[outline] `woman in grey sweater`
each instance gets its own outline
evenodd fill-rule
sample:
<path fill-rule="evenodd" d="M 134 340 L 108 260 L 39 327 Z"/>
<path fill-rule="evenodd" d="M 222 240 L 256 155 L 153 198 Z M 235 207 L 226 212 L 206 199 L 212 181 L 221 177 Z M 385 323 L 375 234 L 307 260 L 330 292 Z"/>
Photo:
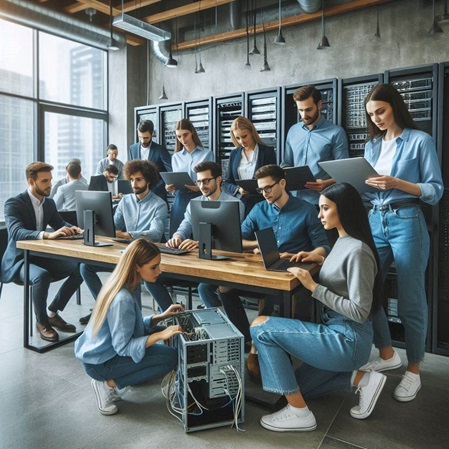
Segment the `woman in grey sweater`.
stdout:
<path fill-rule="evenodd" d="M 371 414 L 386 380 L 385 376 L 376 372 L 365 372 L 358 370 L 369 358 L 373 334 L 370 314 L 381 306 L 381 282 L 378 258 L 364 206 L 358 192 L 348 184 L 334 184 L 322 191 L 319 201 L 320 210 L 319 217 L 326 230 L 336 229 L 339 238 L 327 258 L 313 253 L 302 252 L 291 256 L 292 261 L 315 262 L 322 266 L 318 284 L 314 281 L 309 272 L 300 268 L 289 269 L 322 305 L 322 324 L 282 318 L 260 316 L 252 323 L 251 334 L 258 351 L 264 390 L 284 395 L 289 403 L 281 411 L 261 417 L 260 424 L 271 431 L 310 431 L 316 429 L 316 419 L 305 403 L 304 398 L 320 396 L 334 391 L 348 389 L 355 386 L 360 394 L 359 404 L 350 410 L 351 416 L 357 419 L 365 419 Z M 295 373 L 289 358 L 289 353 L 303 362 Z"/>

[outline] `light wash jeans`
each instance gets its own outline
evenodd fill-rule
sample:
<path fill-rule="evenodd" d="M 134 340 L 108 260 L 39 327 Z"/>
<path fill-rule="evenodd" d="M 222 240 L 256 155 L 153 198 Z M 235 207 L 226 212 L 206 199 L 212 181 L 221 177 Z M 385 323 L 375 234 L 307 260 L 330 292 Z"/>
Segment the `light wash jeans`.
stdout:
<path fill-rule="evenodd" d="M 279 394 L 291 394 L 300 390 L 304 397 L 320 396 L 334 391 L 351 389 L 350 381 L 352 373 L 368 361 L 371 349 L 373 333 L 371 320 L 360 324 L 355 322 L 327 308 L 322 314 L 323 325 L 294 319 L 269 317 L 262 325 L 251 326 L 251 335 L 254 343 L 259 353 L 259 360 L 264 390 Z M 303 364 L 295 372 L 289 358 L 289 354 L 301 360 Z"/>
<path fill-rule="evenodd" d="M 398 314 L 403 324 L 405 332 L 406 350 L 408 361 L 412 363 L 419 363 L 424 356 L 428 317 L 427 299 L 425 289 L 425 274 L 429 255 L 430 241 L 424 217 L 417 204 L 394 210 L 379 211 L 376 206 L 370 211 L 369 219 L 374 239 L 380 258 L 382 275 L 384 279 L 393 260 L 395 261 L 398 286 Z M 385 312 L 382 307 L 373 317 L 374 343 L 377 348 L 384 348 L 391 345 L 391 337 Z"/>
<path fill-rule="evenodd" d="M 101 364 L 84 364 L 85 371 L 92 378 L 99 381 L 113 380 L 119 389 L 129 386 L 136 385 L 152 379 L 159 378 L 163 376 L 176 368 L 178 356 L 176 349 L 162 344 L 155 344 L 146 349 L 143 359 L 137 363 L 133 361 L 131 357 L 116 356 L 109 360 Z"/>

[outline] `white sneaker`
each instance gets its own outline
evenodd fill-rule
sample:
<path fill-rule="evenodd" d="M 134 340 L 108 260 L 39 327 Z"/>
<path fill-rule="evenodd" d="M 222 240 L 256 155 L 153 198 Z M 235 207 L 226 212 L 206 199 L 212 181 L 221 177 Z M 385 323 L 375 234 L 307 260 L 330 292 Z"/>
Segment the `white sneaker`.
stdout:
<path fill-rule="evenodd" d="M 367 385 L 360 387 L 356 390 L 356 393 L 360 393 L 359 405 L 351 408 L 350 413 L 353 418 L 360 419 L 365 419 L 370 416 L 374 408 L 386 381 L 386 376 L 374 371 L 369 373 L 369 377 Z"/>
<path fill-rule="evenodd" d="M 121 398 L 132 388 L 129 386 L 127 386 L 121 389 L 118 389 L 118 387 L 115 387 L 113 388 L 112 397 L 113 402 L 117 402 L 123 399 Z"/>
<path fill-rule="evenodd" d="M 395 350 L 392 358 L 385 360 L 378 356 L 372 359 L 358 370 L 365 371 L 375 371 L 380 372 L 389 370 L 393 370 L 401 367 L 402 363 L 399 355 Z"/>
<path fill-rule="evenodd" d="M 91 379 L 91 385 L 96 397 L 97 406 L 100 412 L 105 415 L 112 415 L 118 412 L 118 408 L 113 402 L 113 398 L 116 393 L 114 388 L 108 386 L 106 382 L 102 382 Z"/>
<path fill-rule="evenodd" d="M 304 417 L 299 417 L 294 413 L 289 405 L 288 405 L 279 411 L 272 414 L 263 416 L 260 421 L 260 424 L 266 429 L 279 432 L 296 431 L 311 431 L 315 430 L 317 426 L 315 417 L 311 411 L 309 411 L 308 415 Z"/>
<path fill-rule="evenodd" d="M 397 401 L 403 402 L 407 402 L 411 401 L 416 398 L 417 394 L 421 387 L 421 383 L 419 374 L 415 374 L 407 370 L 402 377 L 401 381 L 394 391 L 393 396 Z"/>

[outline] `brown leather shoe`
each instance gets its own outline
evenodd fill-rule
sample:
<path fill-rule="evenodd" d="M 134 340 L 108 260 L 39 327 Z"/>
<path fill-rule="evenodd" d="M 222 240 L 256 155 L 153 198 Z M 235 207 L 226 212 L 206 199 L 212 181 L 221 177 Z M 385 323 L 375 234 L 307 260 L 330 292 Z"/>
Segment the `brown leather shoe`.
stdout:
<path fill-rule="evenodd" d="M 76 332 L 76 327 L 72 324 L 70 324 L 66 322 L 57 314 L 53 317 L 49 317 L 48 320 L 50 326 L 54 327 L 59 330 L 63 332 L 73 333 Z"/>
<path fill-rule="evenodd" d="M 49 323 L 36 323 L 36 326 L 39 333 L 42 339 L 48 341 L 52 342 L 56 342 L 59 341 L 59 336 L 57 332 L 53 329 Z"/>
<path fill-rule="evenodd" d="M 80 318 L 79 320 L 80 324 L 85 325 L 87 325 L 88 324 L 91 317 L 92 313 L 89 313 L 89 314 L 85 316 Z"/>
<path fill-rule="evenodd" d="M 247 362 L 247 369 L 249 376 L 251 380 L 257 383 L 261 383 L 262 381 L 260 369 L 258 359 L 258 354 L 249 353 L 248 355 Z"/>

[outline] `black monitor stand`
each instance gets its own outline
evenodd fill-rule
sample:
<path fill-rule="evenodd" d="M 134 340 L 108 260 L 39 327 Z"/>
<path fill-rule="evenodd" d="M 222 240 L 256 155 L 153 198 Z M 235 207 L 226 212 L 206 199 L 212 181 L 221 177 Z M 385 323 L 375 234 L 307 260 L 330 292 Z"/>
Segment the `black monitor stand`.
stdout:
<path fill-rule="evenodd" d="M 91 210 L 84 210 L 84 244 L 90 246 L 102 247 L 105 246 L 113 246 L 113 244 L 111 243 L 95 242 L 95 223 L 96 219 L 95 215 L 95 211 Z"/>
<path fill-rule="evenodd" d="M 230 259 L 229 257 L 220 255 L 212 255 L 212 224 L 208 223 L 200 222 L 199 225 L 199 258 L 210 260 L 225 260 Z"/>

